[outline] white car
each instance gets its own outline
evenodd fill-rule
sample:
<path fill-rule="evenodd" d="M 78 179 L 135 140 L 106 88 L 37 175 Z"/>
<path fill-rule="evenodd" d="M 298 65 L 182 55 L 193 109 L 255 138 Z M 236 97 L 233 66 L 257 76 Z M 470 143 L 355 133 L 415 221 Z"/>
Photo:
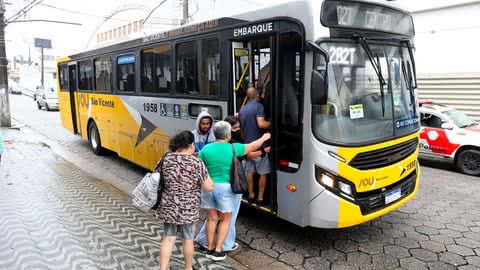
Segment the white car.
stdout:
<path fill-rule="evenodd" d="M 43 106 L 47 111 L 53 110 L 57 110 L 59 109 L 58 100 L 58 94 L 56 89 L 52 87 L 47 87 L 47 88 L 43 90 L 44 91 L 38 93 L 36 100 L 38 108 L 38 109 L 42 109 Z"/>
<path fill-rule="evenodd" d="M 421 116 L 420 151 L 420 157 L 423 158 L 445 159 L 451 161 L 460 172 L 470 175 L 480 175 L 480 123 L 461 112 L 447 106 L 427 101 L 422 101 L 419 108 Z"/>

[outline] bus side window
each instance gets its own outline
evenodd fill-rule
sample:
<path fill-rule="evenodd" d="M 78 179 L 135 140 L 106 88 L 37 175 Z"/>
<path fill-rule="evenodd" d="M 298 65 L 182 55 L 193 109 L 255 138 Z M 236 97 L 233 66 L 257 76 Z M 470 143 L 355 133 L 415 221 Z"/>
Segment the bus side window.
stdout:
<path fill-rule="evenodd" d="M 149 93 L 170 93 L 172 75 L 171 74 L 171 58 L 172 50 L 170 44 L 162 44 L 157 47 L 149 49 L 146 49 L 141 52 L 141 73 L 142 91 Z"/>
<path fill-rule="evenodd" d="M 117 86 L 119 91 L 130 92 L 135 92 L 135 57 L 132 53 L 128 55 L 124 55 L 117 58 Z"/>
<path fill-rule="evenodd" d="M 80 91 L 81 90 L 93 90 L 93 74 L 92 65 L 90 60 L 85 60 L 87 61 L 83 61 L 79 62 L 79 82 L 78 82 Z"/>
<path fill-rule="evenodd" d="M 111 80 L 112 82 L 112 63 L 110 57 L 102 57 L 94 60 L 95 74 L 95 87 L 96 91 L 104 92 L 107 91 L 111 91 L 112 89 Z"/>

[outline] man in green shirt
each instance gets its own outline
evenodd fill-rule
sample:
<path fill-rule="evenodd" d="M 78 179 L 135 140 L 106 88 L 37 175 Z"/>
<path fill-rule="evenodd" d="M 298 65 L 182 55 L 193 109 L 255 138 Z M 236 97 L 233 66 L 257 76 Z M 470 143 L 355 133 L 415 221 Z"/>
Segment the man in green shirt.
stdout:
<path fill-rule="evenodd" d="M 210 192 L 202 192 L 201 208 L 207 209 L 208 213 L 206 231 L 208 246 L 207 257 L 215 261 L 220 261 L 225 259 L 227 254 L 221 249 L 229 230 L 231 217 L 235 207 L 235 203 L 242 194 L 236 194 L 232 192 L 230 184 L 230 174 L 233 158 L 233 153 L 231 145 L 229 142 L 231 138 L 231 127 L 229 123 L 224 121 L 219 121 L 214 125 L 213 130 L 216 141 L 203 147 L 199 154 L 199 158 L 205 163 L 208 172 L 214 183 L 214 190 Z M 234 143 L 235 153 L 237 157 L 243 156 L 260 148 L 264 142 L 270 139 L 270 134 L 266 133 L 259 139 L 248 144 L 244 144 Z M 215 234 L 218 225 L 217 242 L 214 244 Z"/>

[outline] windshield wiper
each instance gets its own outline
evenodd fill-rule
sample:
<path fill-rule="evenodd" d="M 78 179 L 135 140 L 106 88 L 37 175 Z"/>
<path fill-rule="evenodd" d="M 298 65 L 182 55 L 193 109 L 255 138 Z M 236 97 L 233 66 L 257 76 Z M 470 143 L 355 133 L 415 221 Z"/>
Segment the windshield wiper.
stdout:
<path fill-rule="evenodd" d="M 382 101 L 382 117 L 385 117 L 385 101 L 384 92 L 384 88 L 385 81 L 383 81 L 384 83 L 380 83 L 381 103 Z M 382 72 L 379 58 L 378 54 L 376 54 L 376 58 L 378 65 L 378 69 L 380 76 L 382 76 Z"/>
<path fill-rule="evenodd" d="M 409 91 L 410 95 L 410 101 L 412 105 L 413 109 L 414 115 L 417 115 L 416 110 L 415 98 L 413 90 L 413 80 L 411 76 L 412 76 L 410 72 L 411 70 L 410 65 L 408 65 L 408 73 L 404 60 L 402 60 L 402 71 L 406 86 Z"/>
<path fill-rule="evenodd" d="M 386 116 L 385 115 L 385 109 L 384 90 L 384 85 L 386 85 L 386 82 L 381 72 L 381 70 L 379 58 L 377 54 L 377 59 L 375 59 L 373 54 L 364 36 L 363 36 L 359 34 L 355 34 L 352 38 L 355 40 L 358 40 L 362 47 L 366 53 L 372 65 L 372 66 L 378 77 L 380 85 L 381 96 L 382 106 L 382 117 Z"/>

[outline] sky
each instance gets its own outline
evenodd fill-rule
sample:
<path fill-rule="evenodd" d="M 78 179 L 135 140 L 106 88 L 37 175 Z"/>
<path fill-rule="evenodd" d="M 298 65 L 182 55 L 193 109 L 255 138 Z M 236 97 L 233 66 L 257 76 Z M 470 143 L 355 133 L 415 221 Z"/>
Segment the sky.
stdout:
<path fill-rule="evenodd" d="M 33 42 L 34 37 L 52 40 L 53 49 L 44 53 L 56 56 L 67 55 L 96 47 L 95 37 L 89 44 L 90 37 L 98 31 L 108 30 L 135 20 L 145 18 L 162 0 L 29 0 L 7 0 L 6 17 L 8 19 L 22 8 L 32 1 L 38 1 L 42 2 L 29 11 L 27 15 L 21 17 L 20 20 L 44 19 L 80 23 L 80 26 L 64 24 L 44 23 L 40 22 L 14 23 L 9 24 L 6 29 L 7 49 L 7 56 L 10 58 L 15 55 L 29 56 L 29 48 L 33 58 L 38 58 L 38 49 L 34 49 Z M 237 13 L 255 9 L 281 2 L 286 0 L 190 0 L 190 13 L 194 22 L 206 20 L 211 18 L 227 16 Z M 166 0 L 151 16 L 148 20 L 143 33 L 139 33 L 138 37 L 176 27 L 182 14 L 181 5 L 181 0 Z M 399 0 L 395 1 L 410 11 L 458 2 L 467 2 L 472 0 Z M 124 9 L 128 10 L 112 16 L 110 20 L 104 19 L 115 11 Z"/>

